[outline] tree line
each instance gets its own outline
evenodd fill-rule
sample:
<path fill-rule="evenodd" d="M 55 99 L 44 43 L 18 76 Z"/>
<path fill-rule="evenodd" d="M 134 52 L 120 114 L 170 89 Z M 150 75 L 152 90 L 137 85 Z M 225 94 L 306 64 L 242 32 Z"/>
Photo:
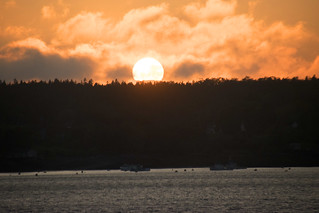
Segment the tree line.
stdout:
<path fill-rule="evenodd" d="M 0 164 L 3 170 L 8 170 L 44 168 L 55 169 L 66 160 L 98 158 L 90 163 L 114 168 L 123 163 L 138 163 L 153 167 L 194 166 L 207 166 L 217 163 L 225 163 L 231 160 L 245 166 L 253 166 L 318 165 L 319 139 L 318 133 L 319 125 L 319 79 L 315 77 L 309 78 L 278 79 L 274 77 L 255 79 L 247 77 L 241 80 L 217 78 L 191 82 L 120 82 L 116 80 L 103 85 L 85 79 L 79 83 L 72 80 L 32 81 L 27 82 L 15 80 L 9 83 L 0 80 L 0 147 Z M 74 163 L 69 163 L 70 168 L 84 166 Z M 100 155 L 105 162 L 101 163 Z M 89 161 L 82 164 L 90 165 Z"/>

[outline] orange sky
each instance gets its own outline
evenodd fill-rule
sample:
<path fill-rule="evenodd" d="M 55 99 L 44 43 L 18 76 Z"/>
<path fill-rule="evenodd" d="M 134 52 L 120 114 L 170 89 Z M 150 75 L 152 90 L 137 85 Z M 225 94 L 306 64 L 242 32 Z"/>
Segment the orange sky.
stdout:
<path fill-rule="evenodd" d="M 76 79 L 91 78 L 95 81 L 102 83 L 116 78 L 120 80 L 133 81 L 132 68 L 135 62 L 143 57 L 153 57 L 161 62 L 165 70 L 164 80 L 189 81 L 214 77 L 241 78 L 248 76 L 255 78 L 268 76 L 285 77 L 305 77 L 319 74 L 319 0 L 186 0 L 182 1 L 170 0 L 165 1 L 153 0 L 125 0 L 121 1 L 109 0 L 0 0 L 0 79 L 10 81 L 14 79 L 22 80 Z"/>

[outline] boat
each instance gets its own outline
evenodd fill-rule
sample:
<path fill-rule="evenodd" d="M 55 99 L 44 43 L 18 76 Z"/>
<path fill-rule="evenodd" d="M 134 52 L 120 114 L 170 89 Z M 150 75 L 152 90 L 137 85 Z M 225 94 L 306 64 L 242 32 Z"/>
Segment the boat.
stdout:
<path fill-rule="evenodd" d="M 225 166 L 221 164 L 215 164 L 214 166 L 210 167 L 210 170 L 225 170 Z"/>
<path fill-rule="evenodd" d="M 244 169 L 246 169 L 246 167 L 239 167 L 236 163 L 232 162 L 230 162 L 224 165 L 225 164 L 215 164 L 214 166 L 210 167 L 210 169 L 211 171 L 226 170 Z"/>
<path fill-rule="evenodd" d="M 129 171 L 133 172 L 146 171 L 150 171 L 150 168 L 145 168 L 141 165 L 137 164 L 138 165 L 132 164 L 134 165 L 127 164 L 125 164 L 121 166 L 120 169 L 122 171 Z"/>

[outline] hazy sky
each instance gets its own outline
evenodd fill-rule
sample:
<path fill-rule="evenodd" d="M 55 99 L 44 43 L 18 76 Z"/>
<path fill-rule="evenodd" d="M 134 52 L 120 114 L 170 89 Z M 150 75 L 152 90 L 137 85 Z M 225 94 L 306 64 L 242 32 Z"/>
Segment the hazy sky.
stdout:
<path fill-rule="evenodd" d="M 165 70 L 164 80 L 187 81 L 216 77 L 241 78 L 248 76 L 255 78 L 267 76 L 287 77 L 319 75 L 319 0 L 313 0 L 169 0 L 165 1 L 153 0 L 35 0 L 0 0 L 0 79 L 10 81 L 14 78 L 24 80 L 38 79 L 45 80 L 57 78 L 81 80 L 85 77 L 102 83 L 115 79 L 132 81 L 132 67 L 137 60 L 144 57 L 153 57 L 161 62 Z"/>

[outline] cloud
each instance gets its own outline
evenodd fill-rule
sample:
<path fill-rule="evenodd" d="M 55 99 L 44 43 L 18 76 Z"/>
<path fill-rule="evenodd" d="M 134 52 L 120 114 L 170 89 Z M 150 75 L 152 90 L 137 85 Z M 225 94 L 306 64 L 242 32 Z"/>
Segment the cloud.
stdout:
<path fill-rule="evenodd" d="M 201 5 L 200 3 L 196 2 L 185 6 L 184 9 L 185 14 L 190 17 L 197 20 L 204 20 L 218 18 L 223 18 L 234 14 L 236 7 L 236 1 L 232 0 L 227 1 L 223 0 L 207 0 L 205 4 L 206 5 Z"/>
<path fill-rule="evenodd" d="M 73 79 L 80 80 L 84 78 L 91 78 L 93 74 L 93 70 L 95 69 L 95 63 L 87 57 L 70 56 L 64 57 L 53 49 L 51 49 L 41 42 L 34 39 L 29 39 L 29 40 L 13 43 L 0 50 L 0 79 L 10 81 L 14 79 L 23 80 L 33 80 L 31 79 L 48 80 L 57 78 L 60 79 Z"/>
<path fill-rule="evenodd" d="M 203 73 L 205 68 L 204 65 L 197 63 L 187 62 L 185 62 L 178 66 L 174 73 L 176 77 L 190 77 L 195 74 L 199 74 Z"/>
<path fill-rule="evenodd" d="M 132 70 L 128 67 L 116 67 L 118 68 L 114 68 L 107 70 L 107 77 L 111 79 L 126 80 L 130 80 L 131 77 L 132 79 Z"/>
<path fill-rule="evenodd" d="M 248 67 L 241 66 L 239 69 L 235 69 L 234 72 L 234 73 L 238 73 L 239 74 L 244 73 L 248 76 L 252 76 L 253 75 L 259 71 L 260 67 L 258 64 L 253 64 Z"/>
<path fill-rule="evenodd" d="M 43 6 L 41 10 L 42 17 L 46 19 L 50 19 L 56 17 L 56 13 L 54 8 L 50 6 Z"/>
<path fill-rule="evenodd" d="M 25 53 L 30 49 L 35 49 L 44 54 L 53 53 L 55 49 L 50 48 L 42 41 L 38 39 L 30 37 L 24 40 L 21 40 L 13 42 L 0 49 L 0 59 L 3 59 L 7 61 L 12 62 L 17 61 L 24 57 L 29 56 Z"/>
<path fill-rule="evenodd" d="M 319 56 L 317 57 L 316 58 L 308 71 L 309 73 L 306 75 L 310 76 L 314 73 L 318 75 L 319 73 Z"/>
<path fill-rule="evenodd" d="M 82 43 L 85 42 L 99 41 L 105 35 L 106 29 L 107 20 L 102 18 L 102 13 L 91 13 L 83 12 L 68 20 L 64 23 L 60 24 L 57 30 L 58 40 L 60 42 L 70 44 L 80 42 Z"/>
<path fill-rule="evenodd" d="M 44 19 L 51 19 L 65 17 L 68 15 L 70 10 L 69 11 L 68 5 L 63 2 L 65 1 L 59 0 L 57 2 L 57 3 L 50 5 L 44 5 L 41 10 L 41 14 Z"/>
<path fill-rule="evenodd" d="M 5 47 L 12 50 L 2 54 L 2 60 L 14 59 L 18 64 L 28 53 L 47 64 L 54 59 L 58 64 L 76 68 L 75 62 L 81 64 L 86 70 L 90 68 L 93 71 L 78 71 L 81 78 L 83 73 L 89 73 L 96 81 L 103 82 L 114 79 L 132 80 L 131 68 L 141 57 L 154 57 L 162 63 L 165 70 L 165 80 L 179 80 L 188 81 L 214 77 L 241 78 L 248 76 L 255 78 L 270 76 L 285 77 L 304 76 L 318 74 L 319 54 L 319 38 L 308 31 L 303 23 L 288 26 L 282 22 L 275 22 L 269 25 L 262 21 L 256 21 L 252 13 L 235 15 L 237 0 L 207 0 L 204 4 L 192 3 L 184 6 L 183 11 L 187 18 L 179 17 L 171 12 L 167 3 L 130 10 L 118 21 L 110 20 L 101 12 L 93 12 L 83 11 L 58 24 L 51 42 L 45 43 L 39 38 L 29 38 L 9 44 Z M 33 52 L 26 52 L 31 49 L 38 50 L 38 55 Z M 10 67 L 16 62 L 11 61 Z M 0 65 L 4 67 L 4 62 Z M 88 67 L 83 63 L 88 63 Z M 82 61 L 77 59 L 86 59 Z"/>
<path fill-rule="evenodd" d="M 35 33 L 33 29 L 22 26 L 8 26 L 3 30 L 2 35 L 3 37 L 18 38 L 19 38 L 23 37 L 28 36 Z"/>
<path fill-rule="evenodd" d="M 46 52 L 47 53 L 53 50 L 47 46 L 42 40 L 36 38 L 30 37 L 26 39 L 13 42 L 6 46 L 15 48 L 18 47 L 23 48 L 38 49 L 42 52 Z"/>

